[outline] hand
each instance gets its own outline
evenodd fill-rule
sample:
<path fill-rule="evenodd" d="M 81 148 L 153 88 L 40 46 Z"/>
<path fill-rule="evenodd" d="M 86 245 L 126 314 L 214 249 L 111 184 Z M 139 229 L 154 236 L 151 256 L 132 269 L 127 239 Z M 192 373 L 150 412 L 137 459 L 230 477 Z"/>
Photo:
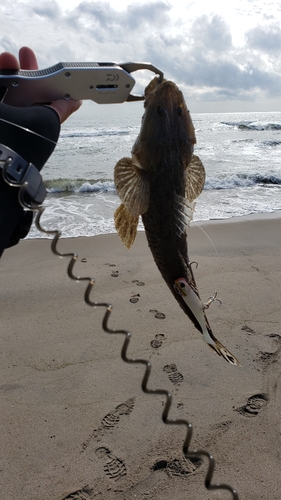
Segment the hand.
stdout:
<path fill-rule="evenodd" d="M 36 57 L 34 52 L 28 47 L 22 47 L 19 51 L 19 62 L 16 57 L 10 53 L 6 52 L 0 54 L 0 69 L 20 69 L 34 70 L 38 69 L 38 65 Z M 60 118 L 60 122 L 62 123 L 74 112 L 80 108 L 82 101 L 70 100 L 67 101 L 62 99 L 55 101 L 49 105 L 52 108 L 57 112 Z"/>

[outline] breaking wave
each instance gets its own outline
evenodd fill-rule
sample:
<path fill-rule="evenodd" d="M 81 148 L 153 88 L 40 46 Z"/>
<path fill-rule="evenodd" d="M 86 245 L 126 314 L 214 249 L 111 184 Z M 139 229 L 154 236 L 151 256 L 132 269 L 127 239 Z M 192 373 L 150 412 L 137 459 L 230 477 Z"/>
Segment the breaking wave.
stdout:
<path fill-rule="evenodd" d="M 61 194 L 106 193 L 117 194 L 113 180 L 100 179 L 96 180 L 78 179 L 64 179 L 61 178 L 57 179 L 44 181 L 48 194 Z M 268 175 L 254 174 L 250 175 L 242 174 L 234 174 L 220 177 L 207 177 L 204 189 L 209 190 L 213 190 L 232 189 L 242 187 L 250 187 L 256 185 L 262 185 L 267 187 L 272 186 L 281 186 L 281 176 L 275 175 Z"/>
<path fill-rule="evenodd" d="M 93 129 L 87 128 L 79 130 L 80 129 L 77 130 L 65 131 L 61 133 L 61 137 L 64 138 L 84 138 L 97 137 L 116 136 L 120 136 L 129 135 L 132 131 L 132 127 L 128 127 L 123 129 L 121 128 L 103 128 Z"/>
<path fill-rule="evenodd" d="M 272 140 L 268 141 L 264 141 L 262 142 L 262 146 L 275 147 L 280 146 L 281 144 L 281 140 Z"/>
<path fill-rule="evenodd" d="M 115 192 L 115 186 L 113 180 L 100 179 L 96 180 L 80 179 L 71 179 L 57 178 L 59 179 L 47 180 L 44 182 L 48 193 L 52 194 L 75 193 L 75 194 L 82 193 L 90 193 Z"/>
<path fill-rule="evenodd" d="M 244 121 L 239 121 L 241 122 L 221 122 L 221 124 L 226 125 L 230 127 L 236 128 L 240 130 L 247 130 L 264 131 L 268 130 L 275 131 L 280 131 L 281 129 L 281 124 L 279 123 L 268 123 Z"/>
<path fill-rule="evenodd" d="M 207 178 L 205 184 L 204 189 L 209 190 L 213 190 L 232 189 L 242 187 L 249 187 L 257 185 L 261 186 L 281 186 L 281 176 L 271 175 L 264 176 L 260 174 L 254 174 L 250 175 L 242 174 L 233 174 L 233 175 L 221 177 L 211 177 Z"/>

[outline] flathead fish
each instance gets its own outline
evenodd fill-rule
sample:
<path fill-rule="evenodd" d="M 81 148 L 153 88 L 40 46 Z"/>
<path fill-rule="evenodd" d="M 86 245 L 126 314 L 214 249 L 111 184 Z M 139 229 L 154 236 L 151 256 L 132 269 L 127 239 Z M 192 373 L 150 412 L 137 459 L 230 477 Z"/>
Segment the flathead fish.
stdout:
<path fill-rule="evenodd" d="M 165 80 L 161 82 L 155 77 L 145 89 L 144 113 L 140 133 L 132 149 L 132 158 L 123 158 L 115 165 L 114 176 L 115 186 L 122 203 L 114 215 L 116 229 L 123 243 L 130 248 L 134 241 L 140 215 L 143 222 L 148 243 L 156 264 L 163 278 L 181 307 L 201 333 L 208 345 L 231 364 L 238 365 L 238 360 L 214 337 L 205 313 L 206 308 L 201 301 L 188 255 L 187 238 L 187 230 L 193 214 L 196 199 L 203 189 L 205 181 L 205 169 L 199 158 L 192 153 L 196 140 L 194 127 L 182 93 L 173 82 Z"/>

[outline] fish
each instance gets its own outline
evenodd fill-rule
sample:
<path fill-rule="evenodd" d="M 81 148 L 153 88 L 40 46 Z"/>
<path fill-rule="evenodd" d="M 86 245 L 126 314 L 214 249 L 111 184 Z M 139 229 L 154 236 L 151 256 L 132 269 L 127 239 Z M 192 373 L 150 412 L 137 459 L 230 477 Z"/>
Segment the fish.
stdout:
<path fill-rule="evenodd" d="M 121 202 L 114 215 L 115 227 L 122 242 L 129 249 L 135 241 L 139 220 L 141 216 L 149 247 L 155 262 L 164 280 L 180 306 L 203 337 L 204 341 L 220 356 L 233 365 L 241 364 L 214 336 L 205 313 L 206 307 L 201 301 L 188 253 L 187 234 L 195 207 L 195 200 L 203 190 L 205 182 L 205 169 L 199 157 L 193 153 L 196 142 L 195 129 L 183 95 L 175 83 L 169 80 L 156 77 L 146 87 L 144 97 L 144 112 L 139 134 L 132 148 L 132 158 L 121 158 L 114 167 L 114 183 Z"/>

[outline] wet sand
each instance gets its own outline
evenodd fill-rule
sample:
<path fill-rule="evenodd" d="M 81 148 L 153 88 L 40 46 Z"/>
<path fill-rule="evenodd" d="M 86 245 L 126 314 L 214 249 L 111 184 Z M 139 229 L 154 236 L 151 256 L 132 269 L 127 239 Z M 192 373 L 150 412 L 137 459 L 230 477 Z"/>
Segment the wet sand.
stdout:
<path fill-rule="evenodd" d="M 216 290 L 222 303 L 214 302 L 206 313 L 214 334 L 241 362 L 241 367 L 232 366 L 209 349 L 172 296 L 157 270 L 147 245 L 144 233 L 140 232 L 132 249 L 127 251 L 116 235 L 60 240 L 58 250 L 79 253 L 74 269 L 75 275 L 95 277 L 95 284 L 90 295 L 92 306 L 83 302 L 87 281 L 77 283 L 66 276 L 68 258 L 60 259 L 52 254 L 49 240 L 27 240 L 4 252 L 1 262 L 1 376 L 0 489 L 3 500 L 129 499 L 231 499 L 229 491 L 208 491 L 204 485 L 207 460 L 188 460 L 182 452 L 186 426 L 164 425 L 161 417 L 166 399 L 164 395 L 146 395 L 141 388 L 145 365 L 124 363 L 119 355 L 126 335 L 105 333 L 101 328 L 106 306 L 94 307 L 95 301 L 114 304 L 108 323 L 110 328 L 131 331 L 127 357 L 150 360 L 152 367 L 148 388 L 169 390 L 173 396 L 170 417 L 188 420 L 194 426 L 190 449 L 205 449 L 215 456 L 216 466 L 213 481 L 230 485 L 237 489 L 240 500 L 281 499 L 281 319 L 280 302 L 281 280 L 281 213 L 211 222 L 192 226 L 188 236 L 190 260 L 199 262 L 195 274 L 202 301 L 207 300 Z"/>

